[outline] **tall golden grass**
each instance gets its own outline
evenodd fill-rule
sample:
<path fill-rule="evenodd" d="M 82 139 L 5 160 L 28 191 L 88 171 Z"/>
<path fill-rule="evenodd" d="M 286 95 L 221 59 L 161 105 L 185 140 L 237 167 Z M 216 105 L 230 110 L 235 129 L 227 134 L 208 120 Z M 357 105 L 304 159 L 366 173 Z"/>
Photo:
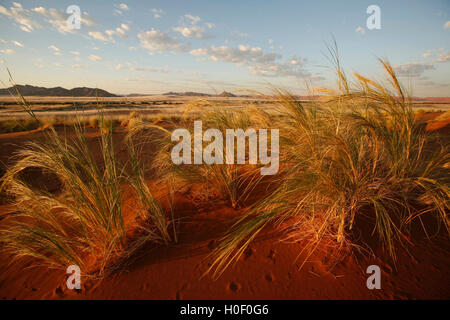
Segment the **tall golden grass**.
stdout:
<path fill-rule="evenodd" d="M 175 165 L 171 159 L 171 150 L 178 143 L 171 141 L 172 132 L 167 127 L 174 127 L 175 123 L 171 122 L 163 126 L 141 121 L 129 129 L 129 136 L 139 136 L 141 141 L 152 140 L 157 146 L 158 151 L 153 162 L 153 167 L 160 178 L 170 180 L 172 185 L 178 187 L 196 183 L 205 183 L 223 195 L 230 206 L 234 208 L 242 207 L 251 193 L 261 180 L 258 165 L 243 164 L 207 164 Z M 267 125 L 270 120 L 269 116 L 261 110 L 257 109 L 235 110 L 223 110 L 219 106 L 205 100 L 197 100 L 191 102 L 186 108 L 184 116 L 175 125 L 190 130 L 191 136 L 195 135 L 193 128 L 192 118 L 188 118 L 190 112 L 197 110 L 202 111 L 198 119 L 202 121 L 203 131 L 212 128 L 218 129 L 225 134 L 225 129 L 239 129 L 256 128 Z M 222 151 L 222 158 L 225 159 L 225 145 Z M 191 154 L 193 154 L 195 146 L 191 143 Z M 204 142 L 202 149 L 208 143 Z"/>
<path fill-rule="evenodd" d="M 275 179 L 273 191 L 266 191 L 254 204 L 246 202 L 252 192 L 258 188 L 262 180 L 258 165 L 215 164 L 175 165 L 171 160 L 173 119 L 165 119 L 163 125 L 133 115 L 122 124 L 128 128 L 126 143 L 129 161 L 121 163 L 116 159 L 112 137 L 113 122 L 99 119 L 102 162 L 97 163 L 88 145 L 82 124 L 75 125 L 76 137 L 71 143 L 51 128 L 47 132 L 47 142 L 30 144 L 18 153 L 18 161 L 5 173 L 1 187 L 8 192 L 19 214 L 12 226 L 0 234 L 0 243 L 16 257 L 31 256 L 55 265 L 77 264 L 84 270 L 102 275 L 120 260 L 129 257 L 138 247 L 149 241 L 165 244 L 177 240 L 174 219 L 174 193 L 178 186 L 201 182 L 219 190 L 232 208 L 245 207 L 244 212 L 223 237 L 211 256 L 213 260 L 208 272 L 217 277 L 241 256 L 250 243 L 268 226 L 283 228 L 288 239 L 305 240 L 299 254 L 305 260 L 325 241 L 337 250 L 362 245 L 353 241 L 360 216 L 367 216 L 374 226 L 373 235 L 395 262 L 397 248 L 413 241 L 410 232 L 412 222 L 422 220 L 425 215 L 434 217 L 439 224 L 450 230 L 449 207 L 450 158 L 448 142 L 415 122 L 411 101 L 388 61 L 379 60 L 387 76 L 385 83 L 355 73 L 351 83 L 341 67 L 337 51 L 330 50 L 337 73 L 337 90 L 322 89 L 329 99 L 302 103 L 286 91 L 276 90 L 276 114 L 270 115 L 257 108 L 248 108 L 234 111 L 223 109 L 205 100 L 194 101 L 188 107 L 184 117 L 176 119 L 176 126 L 192 129 L 192 119 L 186 116 L 193 110 L 199 111 L 204 128 L 226 129 L 279 128 L 281 171 Z M 37 189 L 22 174 L 31 169 L 38 169 L 56 177 L 62 186 L 62 193 L 52 193 Z M 171 210 L 166 213 L 144 179 L 148 169 L 154 170 L 159 178 L 167 183 Z M 124 218 L 122 207 L 122 184 L 130 184 L 138 201 L 136 216 L 131 223 Z M 157 152 L 149 166 L 145 165 L 144 147 L 149 140 L 157 146 Z M 27 112 L 33 113 L 22 96 Z M 129 236 L 130 231 L 136 231 L 134 237 Z"/>
<path fill-rule="evenodd" d="M 304 263 L 323 241 L 338 249 L 355 247 L 353 228 L 361 215 L 369 216 L 374 226 L 373 235 L 390 255 L 395 264 L 397 247 L 413 241 L 410 236 L 411 223 L 428 215 L 432 216 L 449 231 L 449 162 L 450 158 L 448 142 L 429 132 L 415 122 L 411 102 L 388 61 L 379 60 L 387 75 L 387 85 L 355 73 L 355 84 L 351 84 L 340 65 L 337 51 L 333 51 L 338 81 L 338 90 L 320 90 L 329 94 L 328 100 L 304 104 L 285 91 L 277 90 L 279 117 L 275 118 L 273 126 L 280 129 L 280 141 L 283 170 L 280 174 L 283 181 L 276 190 L 266 196 L 253 206 L 231 227 L 211 255 L 214 262 L 208 270 L 216 278 L 234 262 L 238 260 L 248 246 L 266 226 L 284 227 L 288 239 L 304 240 L 305 243 L 299 253 Z"/>
<path fill-rule="evenodd" d="M 127 142 L 128 161 L 121 163 L 116 156 L 113 140 L 113 122 L 105 121 L 101 111 L 99 117 L 101 160 L 96 159 L 86 137 L 85 126 L 78 122 L 74 124 L 75 137 L 70 139 L 64 135 L 60 136 L 52 126 L 45 132 L 45 142 L 31 142 L 17 152 L 15 164 L 8 168 L 1 181 L 1 189 L 8 195 L 17 213 L 8 227 L 0 232 L 0 241 L 2 248 L 16 259 L 31 257 L 53 267 L 66 267 L 73 264 L 78 265 L 86 275 L 103 276 L 125 260 L 145 243 L 150 242 L 166 244 L 176 237 L 170 232 L 171 216 L 167 215 L 146 182 L 140 160 L 136 156 L 135 146 L 131 140 Z M 130 184 L 138 201 L 134 212 L 124 215 L 123 206 L 124 184 Z M 37 180 L 49 176 L 60 185 L 60 192 L 50 192 L 37 185 L 30 179 L 29 172 L 38 173 Z M 21 97 L 26 109 L 31 110 L 23 97 Z"/>

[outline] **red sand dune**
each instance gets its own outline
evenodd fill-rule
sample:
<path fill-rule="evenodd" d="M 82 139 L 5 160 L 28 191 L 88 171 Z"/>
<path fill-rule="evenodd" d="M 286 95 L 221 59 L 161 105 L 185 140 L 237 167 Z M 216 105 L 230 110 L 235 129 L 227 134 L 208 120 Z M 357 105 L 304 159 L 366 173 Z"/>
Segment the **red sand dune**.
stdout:
<path fill-rule="evenodd" d="M 304 244 L 280 242 L 276 231 L 268 229 L 253 242 L 242 258 L 232 267 L 226 270 L 217 281 L 208 276 L 202 277 L 210 261 L 205 259 L 229 224 L 241 212 L 226 206 L 220 196 L 213 192 L 205 196 L 198 191 L 205 188 L 199 185 L 177 192 L 176 211 L 181 220 L 179 243 L 164 247 L 147 246 L 121 271 L 108 276 L 101 280 L 82 278 L 82 290 L 68 290 L 65 285 L 66 277 L 65 270 L 51 270 L 45 267 L 31 267 L 30 261 L 8 266 L 9 257 L 2 254 L 0 258 L 0 299 L 7 299 L 450 299 L 450 261 L 448 235 L 441 233 L 429 241 L 419 227 L 414 245 L 405 250 L 400 248 L 396 268 L 381 249 L 375 248 L 373 257 L 353 255 L 345 258 L 333 267 L 334 260 L 326 250 L 319 250 L 311 256 L 302 269 L 298 270 L 301 260 L 296 259 Z M 22 144 L 28 140 L 43 139 L 42 132 L 34 132 L 27 135 L 0 135 L 1 160 L 5 161 L 15 148 L 14 144 Z M 366 286 L 366 267 L 372 264 L 379 265 L 382 271 L 381 290 L 369 290 Z M 4 204 L 0 206 L 0 227 L 5 226 L 9 220 L 14 218 L 11 206 Z M 89 134 L 89 140 L 94 148 L 96 135 L 93 130 Z M 124 135 L 119 132 L 114 135 L 118 142 Z"/>

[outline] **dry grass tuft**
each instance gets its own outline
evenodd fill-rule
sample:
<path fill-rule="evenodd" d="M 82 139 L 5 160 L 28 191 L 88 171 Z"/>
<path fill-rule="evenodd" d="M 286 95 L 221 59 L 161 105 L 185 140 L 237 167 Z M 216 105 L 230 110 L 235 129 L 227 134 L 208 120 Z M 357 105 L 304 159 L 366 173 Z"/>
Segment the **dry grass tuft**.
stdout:
<path fill-rule="evenodd" d="M 281 174 L 283 183 L 273 192 L 262 199 L 235 223 L 212 254 L 213 262 L 208 271 L 216 277 L 240 257 L 247 247 L 266 226 L 280 227 L 290 225 L 286 230 L 289 239 L 299 239 L 307 241 L 299 255 L 308 258 L 325 239 L 337 248 L 348 248 L 354 246 L 354 228 L 358 228 L 356 222 L 363 212 L 371 221 L 374 227 L 373 234 L 395 262 L 397 246 L 413 241 L 409 235 L 411 223 L 416 220 L 420 221 L 424 215 L 431 215 L 448 230 L 450 226 L 449 209 L 449 184 L 450 180 L 448 142 L 442 140 L 415 123 L 411 101 L 401 86 L 390 64 L 384 60 L 379 60 L 387 75 L 388 86 L 355 73 L 355 85 L 351 85 L 340 66 L 337 51 L 331 51 L 334 55 L 338 82 L 338 90 L 321 90 L 330 94 L 328 100 L 304 105 L 286 92 L 278 90 L 278 110 L 281 115 L 272 127 L 280 128 L 280 152 L 284 165 Z"/>

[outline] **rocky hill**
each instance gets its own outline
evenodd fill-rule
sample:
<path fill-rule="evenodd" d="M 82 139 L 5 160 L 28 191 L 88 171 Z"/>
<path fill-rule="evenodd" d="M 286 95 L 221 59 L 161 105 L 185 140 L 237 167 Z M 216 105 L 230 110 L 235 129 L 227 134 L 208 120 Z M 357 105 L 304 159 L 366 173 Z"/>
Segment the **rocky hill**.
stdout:
<path fill-rule="evenodd" d="M 16 85 L 17 88 L 23 96 L 50 96 L 73 97 L 116 97 L 117 95 L 112 94 L 104 90 L 100 89 L 84 87 L 80 87 L 71 89 L 67 89 L 60 87 L 48 88 L 29 85 Z M 14 87 L 0 89 L 0 96 L 9 96 L 10 92 L 16 95 L 16 91 Z"/>

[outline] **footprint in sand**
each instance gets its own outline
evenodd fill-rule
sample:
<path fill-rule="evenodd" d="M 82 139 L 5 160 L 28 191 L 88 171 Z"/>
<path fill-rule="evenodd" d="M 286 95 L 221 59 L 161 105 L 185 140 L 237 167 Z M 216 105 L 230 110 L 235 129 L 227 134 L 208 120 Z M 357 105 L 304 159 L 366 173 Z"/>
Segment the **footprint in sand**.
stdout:
<path fill-rule="evenodd" d="M 184 291 L 190 287 L 190 283 L 188 282 L 187 282 L 183 284 L 179 290 L 177 290 L 175 299 L 178 300 L 182 300 L 183 298 L 183 291 Z"/>
<path fill-rule="evenodd" d="M 265 277 L 266 281 L 269 282 L 273 282 L 274 278 L 273 275 L 269 274 L 268 273 Z"/>
<path fill-rule="evenodd" d="M 439 266 L 435 264 L 433 264 L 432 267 L 432 269 L 436 271 L 440 271 L 441 270 L 440 266 Z"/>
<path fill-rule="evenodd" d="M 237 292 L 241 287 L 242 286 L 238 283 L 232 282 L 229 285 L 229 289 L 233 292 Z"/>
<path fill-rule="evenodd" d="M 256 250 L 250 247 L 248 247 L 244 252 L 244 256 L 245 260 L 249 259 L 255 252 Z"/>
<path fill-rule="evenodd" d="M 213 251 L 217 246 L 217 242 L 214 238 L 213 240 L 210 240 L 208 244 L 208 247 L 210 251 Z"/>
<path fill-rule="evenodd" d="M 142 290 L 148 290 L 150 288 L 150 284 L 148 283 L 144 283 L 141 287 Z"/>
<path fill-rule="evenodd" d="M 66 295 L 63 290 L 61 286 L 60 286 L 56 288 L 54 292 L 54 294 L 61 298 L 65 297 Z"/>
<path fill-rule="evenodd" d="M 275 262 L 276 252 L 274 249 L 271 249 L 269 253 L 268 258 L 270 259 L 274 262 Z"/>
<path fill-rule="evenodd" d="M 94 286 L 94 281 L 90 280 L 88 280 L 84 282 L 83 287 L 85 291 L 90 291 Z"/>

